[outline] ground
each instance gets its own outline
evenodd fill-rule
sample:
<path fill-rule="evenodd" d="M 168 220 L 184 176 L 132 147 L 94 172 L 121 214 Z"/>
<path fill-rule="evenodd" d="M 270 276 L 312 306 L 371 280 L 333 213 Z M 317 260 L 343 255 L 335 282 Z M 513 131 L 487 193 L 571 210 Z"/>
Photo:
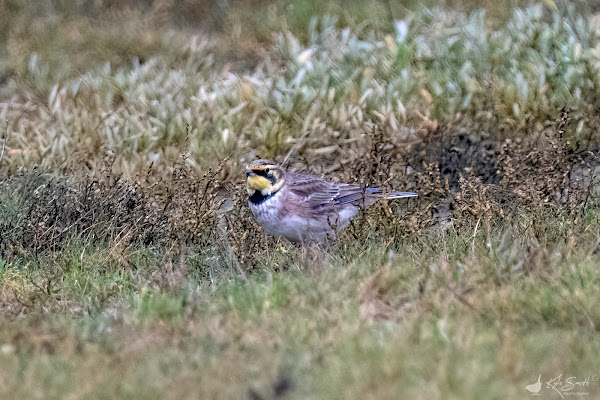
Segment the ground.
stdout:
<path fill-rule="evenodd" d="M 528 399 L 540 375 L 540 399 L 600 398 L 600 268 L 600 207 L 598 203 L 599 77 L 594 2 L 427 2 L 250 1 L 14 2 L 0 3 L 0 398 L 185 398 Z M 298 171 L 321 174 L 335 180 L 420 193 L 418 198 L 381 203 L 363 212 L 339 239 L 325 249 L 307 249 L 268 237 L 253 220 L 246 204 L 244 165 L 255 157 L 275 159 Z"/>

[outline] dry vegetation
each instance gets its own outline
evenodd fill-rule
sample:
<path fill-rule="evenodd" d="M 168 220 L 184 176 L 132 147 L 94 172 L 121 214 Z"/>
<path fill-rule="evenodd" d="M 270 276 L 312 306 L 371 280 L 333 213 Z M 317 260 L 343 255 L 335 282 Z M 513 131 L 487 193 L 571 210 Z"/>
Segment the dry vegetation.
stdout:
<path fill-rule="evenodd" d="M 551 2 L 513 10 L 514 2 L 484 2 L 487 13 L 464 1 L 435 4 L 309 0 L 295 2 L 109 1 L 7 1 L 0 4 L 0 395 L 7 398 L 440 398 L 526 398 L 524 387 L 541 377 L 599 375 L 600 327 L 600 213 L 598 207 L 599 63 L 595 21 L 587 16 L 595 4 Z M 257 156 L 288 162 L 288 167 L 344 181 L 420 192 L 417 200 L 384 203 L 366 211 L 326 253 L 306 251 L 264 235 L 247 210 L 242 174 L 244 162 Z M 600 382 L 590 381 L 588 398 L 600 396 Z"/>

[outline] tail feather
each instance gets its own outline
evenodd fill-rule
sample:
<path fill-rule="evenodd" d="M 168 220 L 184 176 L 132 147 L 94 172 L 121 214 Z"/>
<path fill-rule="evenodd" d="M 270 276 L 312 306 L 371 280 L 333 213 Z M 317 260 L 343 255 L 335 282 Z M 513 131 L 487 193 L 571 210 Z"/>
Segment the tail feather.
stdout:
<path fill-rule="evenodd" d="M 339 204 L 346 204 L 351 203 L 357 205 L 360 201 L 364 206 L 368 206 L 381 199 L 397 199 L 401 198 L 414 197 L 418 196 L 417 193 L 407 192 L 393 192 L 384 194 L 380 188 L 366 188 L 365 191 L 359 190 L 358 189 L 346 195 L 335 197 L 334 200 Z"/>
<path fill-rule="evenodd" d="M 384 198 L 389 199 L 394 199 L 412 197 L 417 197 L 418 195 L 417 193 L 409 192 L 391 192 L 393 193 L 388 193 L 383 195 Z"/>
<path fill-rule="evenodd" d="M 412 197 L 417 197 L 419 194 L 412 192 L 398 192 L 382 193 L 381 188 L 367 188 L 365 193 L 369 196 L 388 199 L 394 199 Z"/>

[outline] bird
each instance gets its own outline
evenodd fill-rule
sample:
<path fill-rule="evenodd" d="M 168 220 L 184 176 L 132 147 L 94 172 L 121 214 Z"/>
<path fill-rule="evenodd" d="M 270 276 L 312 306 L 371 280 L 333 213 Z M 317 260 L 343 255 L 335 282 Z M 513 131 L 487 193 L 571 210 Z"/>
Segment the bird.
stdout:
<path fill-rule="evenodd" d="M 538 380 L 536 383 L 528 385 L 524 388 L 534 395 L 539 395 L 539 393 L 541 389 L 541 375 L 539 375 Z"/>
<path fill-rule="evenodd" d="M 363 188 L 359 185 L 334 182 L 318 176 L 285 171 L 281 166 L 270 160 L 253 160 L 246 168 L 246 184 L 249 207 L 256 220 L 266 233 L 278 238 L 283 238 L 300 245 L 319 244 L 326 244 L 348 225 L 351 219 L 356 216 L 361 208 L 368 207 L 382 199 L 394 199 L 416 197 L 418 193 L 406 192 L 385 193 L 379 188 Z"/>

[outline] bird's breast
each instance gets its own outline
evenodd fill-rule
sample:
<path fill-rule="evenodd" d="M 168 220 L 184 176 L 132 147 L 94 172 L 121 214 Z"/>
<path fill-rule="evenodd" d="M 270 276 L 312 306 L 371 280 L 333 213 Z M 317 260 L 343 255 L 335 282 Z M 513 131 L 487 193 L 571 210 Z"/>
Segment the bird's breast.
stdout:
<path fill-rule="evenodd" d="M 261 225 L 274 221 L 277 217 L 278 211 L 281 205 L 280 196 L 278 192 L 268 197 L 260 199 L 260 201 L 253 201 L 252 196 L 249 200 L 249 206 L 257 221 Z"/>

